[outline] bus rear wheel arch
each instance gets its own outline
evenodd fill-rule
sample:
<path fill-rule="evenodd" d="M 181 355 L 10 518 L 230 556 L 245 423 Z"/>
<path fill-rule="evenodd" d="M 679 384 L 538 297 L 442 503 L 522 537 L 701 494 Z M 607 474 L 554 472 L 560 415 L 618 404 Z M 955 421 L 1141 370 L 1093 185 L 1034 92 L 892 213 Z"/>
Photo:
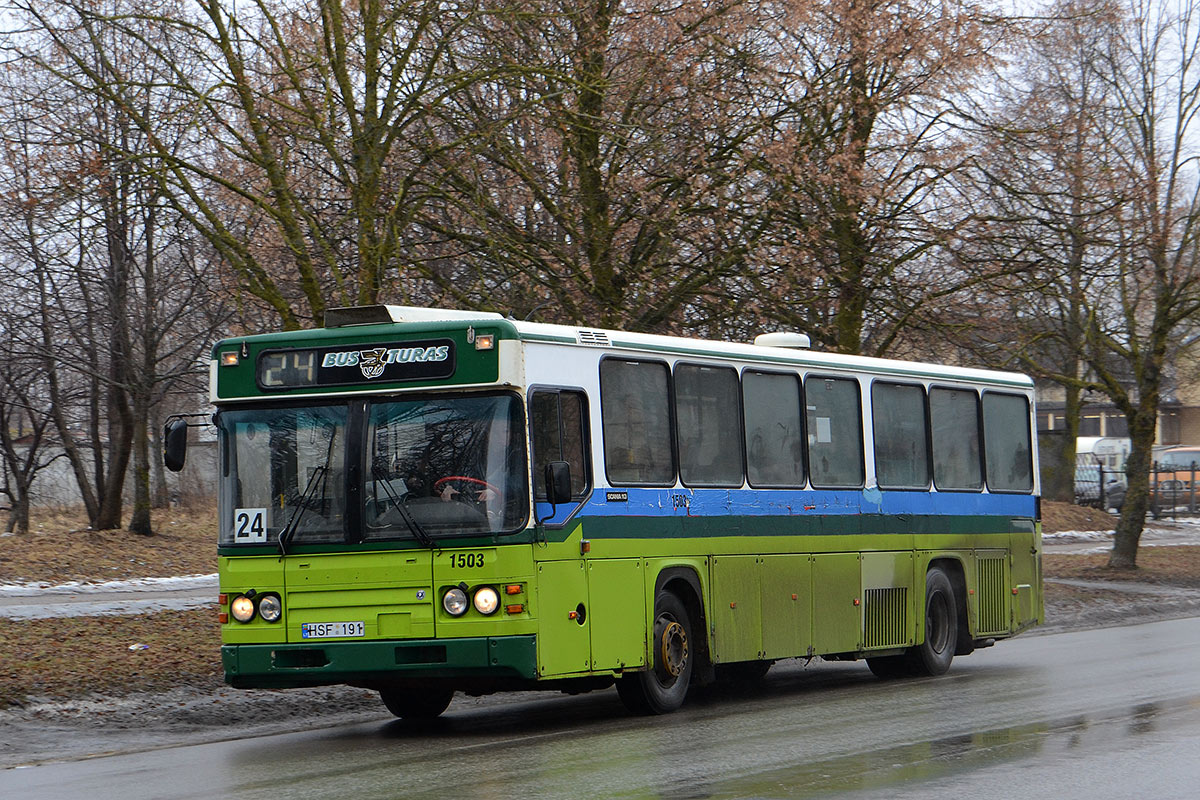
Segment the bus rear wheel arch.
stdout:
<path fill-rule="evenodd" d="M 671 591 L 660 590 L 655 598 L 653 627 L 651 643 L 651 663 L 648 669 L 622 676 L 617 682 L 618 694 L 628 709 L 634 713 L 651 715 L 669 713 L 679 708 L 686 698 L 696 658 L 695 642 L 691 620 L 683 601 Z"/>
<path fill-rule="evenodd" d="M 924 608 L 925 620 L 923 641 L 902 655 L 884 656 L 867 659 L 868 666 L 877 677 L 884 679 L 937 676 L 947 672 L 958 648 L 960 608 L 953 582 L 942 567 L 934 565 L 927 571 Z"/>

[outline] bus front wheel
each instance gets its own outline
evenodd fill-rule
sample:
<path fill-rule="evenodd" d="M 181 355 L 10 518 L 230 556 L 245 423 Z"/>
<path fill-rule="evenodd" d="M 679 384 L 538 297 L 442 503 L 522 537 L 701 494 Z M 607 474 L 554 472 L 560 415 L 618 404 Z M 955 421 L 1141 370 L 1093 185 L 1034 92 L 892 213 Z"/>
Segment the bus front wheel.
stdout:
<path fill-rule="evenodd" d="M 397 717 L 412 720 L 430 720 L 436 718 L 446 710 L 454 695 L 453 689 L 380 688 L 381 699 L 389 711 Z"/>
<path fill-rule="evenodd" d="M 681 706 L 686 696 L 693 668 L 694 658 L 691 623 L 682 601 L 670 591 L 661 591 L 655 599 L 655 617 L 652 644 L 652 665 L 650 669 L 621 677 L 617 683 L 618 695 L 630 711 L 641 714 L 664 714 L 675 710 Z"/>

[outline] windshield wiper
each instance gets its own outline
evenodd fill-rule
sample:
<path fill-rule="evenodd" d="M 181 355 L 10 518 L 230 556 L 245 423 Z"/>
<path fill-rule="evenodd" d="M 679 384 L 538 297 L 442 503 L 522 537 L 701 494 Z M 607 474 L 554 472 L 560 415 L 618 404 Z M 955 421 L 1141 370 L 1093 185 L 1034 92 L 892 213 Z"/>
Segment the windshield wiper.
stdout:
<path fill-rule="evenodd" d="M 430 549 L 436 549 L 436 543 L 434 539 L 428 532 L 412 515 L 407 506 L 407 500 L 397 495 L 390 485 L 386 472 L 377 466 L 372 468 L 372 475 L 376 481 L 376 486 L 382 486 L 390 501 L 397 510 L 415 538 L 424 546 Z"/>
<path fill-rule="evenodd" d="M 287 556 L 286 546 L 298 528 L 299 523 L 311 500 L 315 489 L 319 484 L 327 469 L 324 465 L 320 465 L 315 468 L 301 497 L 300 502 L 285 527 L 281 532 L 278 539 L 278 545 L 282 556 Z"/>

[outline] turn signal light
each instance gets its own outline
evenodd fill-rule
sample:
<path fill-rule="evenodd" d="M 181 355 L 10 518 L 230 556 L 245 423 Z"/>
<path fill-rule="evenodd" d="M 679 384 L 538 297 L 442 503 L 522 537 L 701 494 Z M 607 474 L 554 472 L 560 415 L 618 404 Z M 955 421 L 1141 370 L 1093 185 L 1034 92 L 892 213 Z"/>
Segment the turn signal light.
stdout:
<path fill-rule="evenodd" d="M 524 609 L 524 604 L 511 604 L 505 606 L 506 613 L 511 615 L 523 613 Z"/>
<path fill-rule="evenodd" d="M 504 589 L 506 595 L 515 595 L 521 593 L 523 586 L 520 584 L 508 584 L 510 585 L 505 585 Z"/>

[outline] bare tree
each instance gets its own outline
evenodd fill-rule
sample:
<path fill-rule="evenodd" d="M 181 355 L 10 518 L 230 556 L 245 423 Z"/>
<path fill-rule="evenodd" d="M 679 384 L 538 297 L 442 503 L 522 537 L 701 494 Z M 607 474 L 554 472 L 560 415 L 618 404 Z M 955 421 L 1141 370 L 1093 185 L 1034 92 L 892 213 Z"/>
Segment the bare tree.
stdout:
<path fill-rule="evenodd" d="M 1197 269 L 1197 225 L 1200 221 L 1200 184 L 1191 143 L 1200 106 L 1200 17 L 1195 4 L 1170 5 L 1151 0 L 1135 0 L 1125 7 L 1058 3 L 1047 14 L 1052 20 L 1034 53 L 1035 77 L 1013 101 L 1027 110 L 1004 124 L 1007 145 L 1023 154 L 1006 169 L 998 158 L 988 174 L 996 190 L 994 207 L 1006 213 L 986 221 L 993 231 L 982 237 L 1028 268 L 1023 277 L 1000 288 L 1012 315 L 1002 328 L 1011 331 L 1022 323 L 1026 335 L 1012 337 L 1025 364 L 1075 391 L 1093 390 L 1107 396 L 1126 417 L 1132 449 L 1126 464 L 1128 487 L 1109 564 L 1115 567 L 1133 567 L 1149 501 L 1148 476 L 1166 365 L 1173 341 L 1200 313 L 1200 273 Z M 1033 124 L 1039 113 L 1052 124 Z M 1039 176 L 1032 165 L 1049 167 Z"/>
<path fill-rule="evenodd" d="M 950 244 L 965 218 L 960 200 L 943 186 L 966 161 L 955 103 L 988 71 L 1000 27 L 982 4 L 971 3 L 941 4 L 907 0 L 779 3 L 782 13 L 765 21 L 763 35 L 773 43 L 760 69 L 764 110 L 769 116 L 772 136 L 763 149 L 766 174 L 771 183 L 772 234 L 755 252 L 753 276 L 743 307 L 746 313 L 810 333 L 817 343 L 842 352 L 883 354 L 916 316 L 955 285 L 934 253 Z"/>
<path fill-rule="evenodd" d="M 119 108 L 141 135 L 138 148 L 123 153 L 127 158 L 156 160 L 163 197 L 202 233 L 236 272 L 242 289 L 268 306 L 289 329 L 306 320 L 320 321 L 326 305 L 377 302 L 393 271 L 404 271 L 406 257 L 400 246 L 402 231 L 426 199 L 414 178 L 425 148 L 410 146 L 410 130 L 472 76 L 438 69 L 463 22 L 477 13 L 473 1 L 411 0 L 393 3 L 324 0 L 312 6 L 255 0 L 241 7 L 203 0 L 195 7 L 172 0 L 135 4 L 18 0 L 25 17 L 56 44 L 62 60 L 38 59 L 40 64 L 83 91 Z M 188 147 L 160 136 L 157 107 L 130 102 L 164 81 L 185 97 L 191 116 Z M 117 62 L 100 42 L 114 36 L 152 63 L 153 83 L 142 85 L 146 73 Z M 94 59 L 76 46 L 79 40 L 92 41 Z"/>
<path fill-rule="evenodd" d="M 39 474 L 53 463 L 58 456 L 53 445 L 53 428 L 45 391 L 45 376 L 39 368 L 38 360 L 22 347 L 20 336 L 14 336 L 13 313 L 6 313 L 0 324 L 0 431 L 0 493 L 9 499 L 9 514 L 5 530 L 18 533 L 28 533 L 34 484 Z M 6 291 L 7 299 L 12 300 L 14 295 Z"/>
<path fill-rule="evenodd" d="M 462 144 L 435 153 L 444 200 L 422 218 L 432 259 L 427 273 L 438 291 L 469 304 L 486 304 L 551 319 L 657 331 L 695 323 L 693 311 L 718 278 L 741 267 L 762 212 L 752 196 L 752 159 L 747 141 L 761 123 L 749 104 L 737 43 L 749 40 L 752 31 L 740 2 L 674 3 L 552 0 L 521 4 L 519 12 L 488 18 L 477 29 L 473 47 L 456 50 L 452 65 L 493 76 L 456 93 L 431 125 L 435 137 Z"/>
<path fill-rule="evenodd" d="M 1107 142 L 1119 119 L 1110 90 L 1095 68 L 1095 54 L 1108 50 L 1123 17 L 1117 4 L 1064 0 L 1025 22 L 1015 49 L 1013 65 L 998 82 L 994 94 L 977 96 L 979 129 L 972 169 L 958 174 L 962 196 L 974 213 L 953 254 L 967 273 L 982 277 L 978 293 L 956 295 L 957 312 L 946 316 L 940 328 L 956 343 L 992 365 L 1018 368 L 1063 387 L 1065 429 L 1050 463 L 1063 465 L 1063 474 L 1053 474 L 1042 490 L 1059 500 L 1072 501 L 1076 442 L 1083 399 L 1102 391 L 1088 369 L 1084 346 L 1090 299 L 1101 297 L 1119 274 L 1114 211 L 1127 195 L 1122 173 Z"/>
<path fill-rule="evenodd" d="M 4 236 L 10 289 L 22 292 L 23 305 L 31 309 L 19 334 L 27 353 L 36 354 L 46 381 L 46 398 L 58 441 L 72 467 L 92 527 L 120 528 L 127 473 L 132 458 L 134 510 L 128 527 L 136 533 L 151 534 L 149 428 L 155 402 L 180 376 L 197 369 L 197 356 L 213 336 L 214 325 L 196 325 L 220 299 L 207 293 L 206 275 L 197 272 L 175 214 L 162 202 L 153 160 L 131 157 L 145 139 L 124 110 L 154 104 L 150 95 L 110 103 L 60 80 L 29 58 L 9 65 L 5 87 Z M 75 56 L 82 59 L 93 45 L 94 61 L 133 70 L 138 54 L 108 39 L 79 41 Z M 181 128 L 162 104 L 155 116 L 159 141 L 179 141 Z"/>

